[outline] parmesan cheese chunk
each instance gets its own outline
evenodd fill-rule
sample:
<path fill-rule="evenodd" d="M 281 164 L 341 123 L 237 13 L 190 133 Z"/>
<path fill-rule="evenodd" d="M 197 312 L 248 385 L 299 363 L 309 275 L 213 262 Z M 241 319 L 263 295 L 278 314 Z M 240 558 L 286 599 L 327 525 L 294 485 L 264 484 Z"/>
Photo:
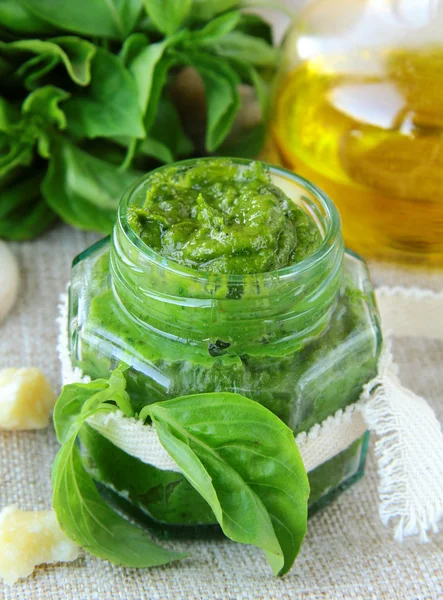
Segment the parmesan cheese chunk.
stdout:
<path fill-rule="evenodd" d="M 57 522 L 54 511 L 22 511 L 14 504 L 3 509 L 0 514 L 0 577 L 7 583 L 11 585 L 21 578 L 29 576 L 37 565 L 52 563 L 72 561 L 78 557 L 78 547 L 65 536 Z"/>
<path fill-rule="evenodd" d="M 54 406 L 56 398 L 47 379 L 38 368 L 8 368 L 0 371 L 0 429 L 19 430 L 41 429 L 48 426 L 50 414 Z"/>

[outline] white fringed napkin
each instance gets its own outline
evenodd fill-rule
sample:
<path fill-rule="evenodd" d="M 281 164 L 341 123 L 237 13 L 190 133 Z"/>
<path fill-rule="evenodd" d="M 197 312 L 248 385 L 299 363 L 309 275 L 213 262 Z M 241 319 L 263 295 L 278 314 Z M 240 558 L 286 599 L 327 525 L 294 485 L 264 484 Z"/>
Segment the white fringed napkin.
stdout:
<path fill-rule="evenodd" d="M 395 521 L 395 539 L 402 540 L 404 536 L 418 534 L 424 542 L 429 530 L 438 531 L 437 524 L 443 513 L 443 436 L 440 425 L 426 401 L 401 385 L 390 349 L 390 345 L 387 341 L 380 359 L 377 377 L 366 384 L 359 401 L 332 416 L 296 437 L 296 442 L 308 472 L 347 448 L 369 428 L 379 437 L 375 449 L 378 460 L 380 483 L 380 515 L 383 522 Z M 387 331 L 398 337 L 415 336 L 443 339 L 443 294 L 416 288 L 382 287 L 375 290 L 386 339 Z M 138 419 L 124 417 L 122 413 L 96 414 L 87 422 L 120 449 L 144 462 L 163 470 L 181 471 L 161 444 L 154 427 L 142 424 Z M 77 369 L 73 369 L 69 358 L 67 332 L 67 295 L 62 295 L 60 305 L 60 314 L 58 320 L 60 327 L 58 348 L 62 369 L 63 384 L 89 380 Z"/>

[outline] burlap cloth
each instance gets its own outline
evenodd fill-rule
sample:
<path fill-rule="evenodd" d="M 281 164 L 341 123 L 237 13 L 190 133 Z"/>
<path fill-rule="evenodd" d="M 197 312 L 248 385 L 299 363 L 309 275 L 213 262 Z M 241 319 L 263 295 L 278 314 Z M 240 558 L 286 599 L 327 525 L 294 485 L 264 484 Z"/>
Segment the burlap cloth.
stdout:
<path fill-rule="evenodd" d="M 378 516 L 377 477 L 373 455 L 370 451 L 365 479 L 346 492 L 327 509 L 313 518 L 300 555 L 290 573 L 281 579 L 274 579 L 262 554 L 255 548 L 237 545 L 229 541 L 174 541 L 175 549 L 188 549 L 193 556 L 172 566 L 141 570 L 119 568 L 83 553 L 75 563 L 37 568 L 33 576 L 11 588 L 0 583 L 0 599 L 40 600 L 47 599 L 105 600 L 180 599 L 287 599 L 443 599 L 443 533 L 436 536 L 427 545 L 411 538 L 401 545 L 393 541 L 392 532 L 382 525 Z M 58 298 L 66 285 L 73 256 L 95 241 L 95 236 L 59 226 L 38 241 L 12 246 L 21 264 L 22 280 L 20 300 L 0 330 L 0 368 L 11 366 L 38 366 L 46 373 L 57 390 L 61 384 L 56 349 L 56 319 Z M 38 432 L 0 432 L 0 507 L 17 502 L 22 509 L 49 509 L 51 496 L 50 469 L 57 447 L 53 428 Z M 404 338 L 393 345 L 403 383 L 428 399 L 442 421 L 443 417 L 443 343 L 432 340 Z M 443 289 L 443 272 L 370 264 L 374 284 L 417 286 L 438 290 Z"/>

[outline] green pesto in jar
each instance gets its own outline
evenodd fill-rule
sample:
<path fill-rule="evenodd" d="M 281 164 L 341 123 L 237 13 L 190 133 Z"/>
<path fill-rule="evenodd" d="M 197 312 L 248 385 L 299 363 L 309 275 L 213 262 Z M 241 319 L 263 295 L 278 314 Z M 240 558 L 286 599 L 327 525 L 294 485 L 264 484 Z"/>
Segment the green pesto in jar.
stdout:
<path fill-rule="evenodd" d="M 222 391 L 236 392 L 258 402 L 280 418 L 297 436 L 358 400 L 364 384 L 376 375 L 381 340 L 371 286 L 364 262 L 343 249 L 338 214 L 306 181 L 261 163 L 219 159 L 200 159 L 166 167 L 145 176 L 123 200 L 112 238 L 98 243 L 76 259 L 70 291 L 70 348 L 73 364 L 92 378 L 107 377 L 112 369 L 123 363 L 132 406 L 138 414 L 145 405 L 189 394 Z M 87 425 L 81 432 L 82 460 L 93 477 L 120 498 L 123 510 L 140 509 L 150 528 L 154 522 L 167 535 L 216 523 L 212 510 L 181 473 L 163 471 L 127 455 Z M 311 487 L 309 507 L 312 514 L 362 475 L 368 436 L 363 436 L 355 443 L 308 474 Z M 315 260 L 303 260 L 315 254 Z"/>
<path fill-rule="evenodd" d="M 130 226 L 148 246 L 166 258 L 185 266 L 209 273 L 242 274 L 262 273 L 279 269 L 297 263 L 314 253 L 323 241 L 318 227 L 307 213 L 293 202 L 279 187 L 272 183 L 269 173 L 262 163 L 256 162 L 240 167 L 228 159 L 198 160 L 193 168 L 184 172 L 174 167 L 157 172 L 153 177 L 143 206 L 133 206 L 128 208 L 128 221 Z"/>

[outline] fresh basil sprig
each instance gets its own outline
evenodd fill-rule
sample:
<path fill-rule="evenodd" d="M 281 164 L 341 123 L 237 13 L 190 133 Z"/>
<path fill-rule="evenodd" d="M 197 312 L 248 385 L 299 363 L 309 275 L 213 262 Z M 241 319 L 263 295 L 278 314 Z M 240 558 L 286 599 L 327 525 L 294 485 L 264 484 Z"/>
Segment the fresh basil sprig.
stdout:
<path fill-rule="evenodd" d="M 272 46 L 269 26 L 258 16 L 239 12 L 245 0 L 218 0 L 211 2 L 196 0 L 77 0 L 71 3 L 52 0 L 1 0 L 0 12 L 0 237 L 25 240 L 36 236 L 58 217 L 77 227 L 109 233 L 121 195 L 134 179 L 159 164 L 207 152 L 244 156 L 256 154 L 263 141 L 263 122 L 234 135 L 231 128 L 242 104 L 238 86 L 242 83 L 255 87 L 263 114 L 266 108 L 268 82 L 277 62 L 277 52 Z M 205 135 L 190 130 L 192 121 L 176 93 L 175 85 L 183 68 L 192 66 L 202 78 L 204 98 L 199 99 L 196 114 L 206 113 Z M 41 183 L 32 193 L 20 183 L 37 179 Z M 103 194 L 96 193 L 100 184 L 105 188 Z"/>
<path fill-rule="evenodd" d="M 255 545 L 263 549 L 275 575 L 282 575 L 290 569 L 300 549 L 307 528 L 307 506 L 309 494 L 309 482 L 291 430 L 275 415 L 259 404 L 238 394 L 217 392 L 182 397 L 146 406 L 140 414 L 140 418 L 150 417 L 154 423 L 161 443 L 181 469 L 185 477 L 209 504 L 225 534 L 234 541 Z"/>
<path fill-rule="evenodd" d="M 263 550 L 275 574 L 284 574 L 290 569 L 299 551 L 307 526 L 308 479 L 291 430 L 271 412 L 254 401 L 234 393 L 212 393 L 187 396 L 146 406 L 138 416 L 144 421 L 149 416 L 157 431 L 161 443 L 181 469 L 185 477 L 210 506 L 225 534 L 234 541 L 255 545 Z M 84 465 L 75 441 L 84 422 L 97 411 L 121 410 L 128 417 L 133 412 L 126 392 L 124 374 L 118 369 L 112 373 L 109 380 L 98 380 L 88 384 L 73 384 L 65 387 L 55 409 L 54 418 L 57 435 L 62 447 L 53 465 L 53 505 L 62 528 L 69 537 L 92 553 L 118 564 L 143 567 L 164 563 L 184 556 L 163 549 L 156 545 L 139 529 L 118 516 L 102 499 Z"/>
<path fill-rule="evenodd" d="M 122 371 L 117 370 L 112 373 L 109 380 L 97 380 L 88 384 L 73 384 L 65 386 L 56 406 L 54 414 L 54 422 L 58 438 L 62 446 L 54 461 L 52 474 L 53 488 L 53 506 L 61 527 L 69 538 L 96 556 L 109 560 L 114 563 L 132 567 L 148 567 L 163 564 L 186 557 L 186 554 L 167 550 L 154 543 L 143 530 L 118 515 L 101 497 L 91 477 L 85 469 L 76 442 L 77 436 L 83 424 L 90 416 L 99 412 L 110 412 L 119 409 L 128 417 L 133 414 L 125 388 L 126 384 Z"/>

